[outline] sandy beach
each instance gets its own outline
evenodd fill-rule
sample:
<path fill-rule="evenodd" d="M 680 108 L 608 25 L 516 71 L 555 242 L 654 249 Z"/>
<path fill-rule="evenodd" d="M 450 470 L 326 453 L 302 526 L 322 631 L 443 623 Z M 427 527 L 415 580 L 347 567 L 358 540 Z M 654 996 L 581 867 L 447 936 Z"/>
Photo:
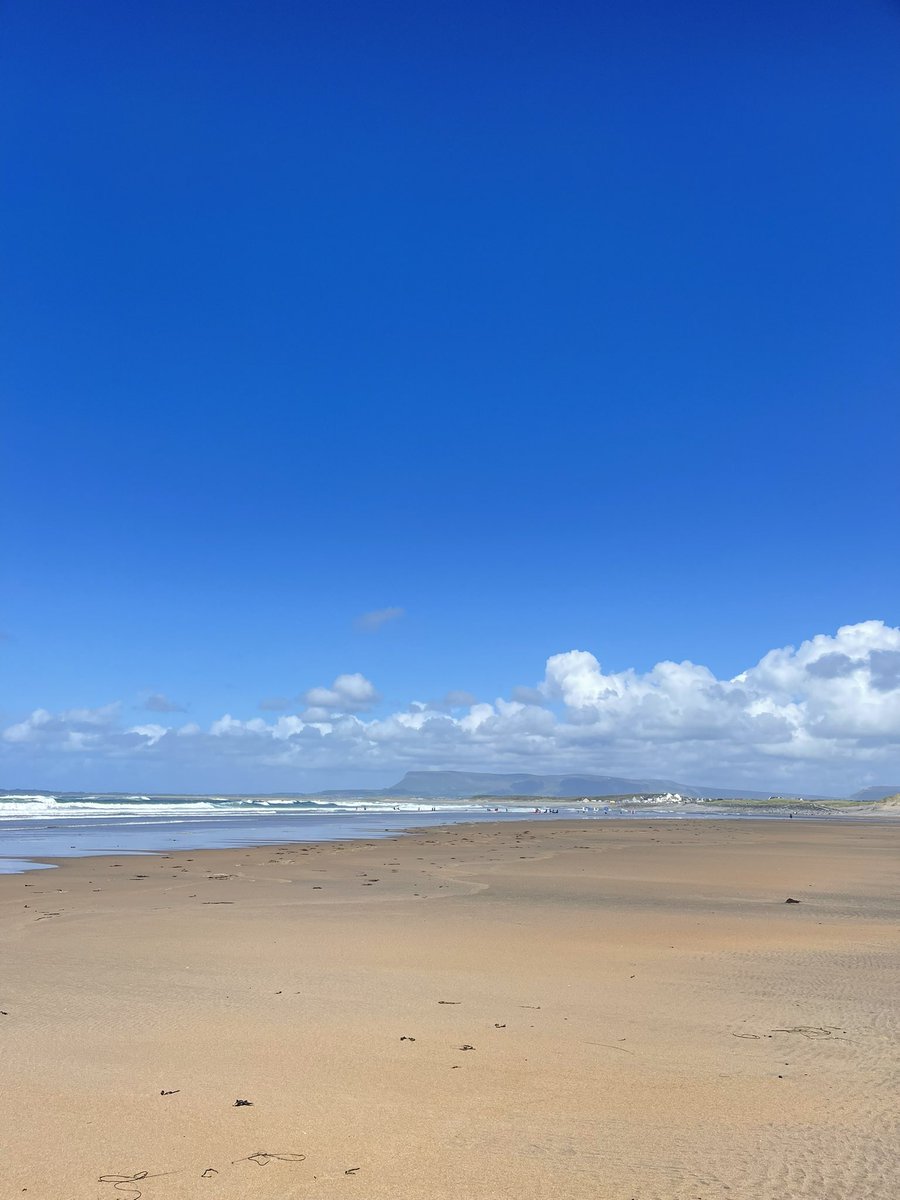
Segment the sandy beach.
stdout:
<path fill-rule="evenodd" d="M 454 826 L 389 840 L 64 861 L 58 869 L 0 878 L 1 1196 L 45 1200 L 316 1198 L 482 1200 L 497 1197 L 611 1200 L 890 1200 L 900 1192 L 899 823 L 734 820 L 536 821 Z"/>

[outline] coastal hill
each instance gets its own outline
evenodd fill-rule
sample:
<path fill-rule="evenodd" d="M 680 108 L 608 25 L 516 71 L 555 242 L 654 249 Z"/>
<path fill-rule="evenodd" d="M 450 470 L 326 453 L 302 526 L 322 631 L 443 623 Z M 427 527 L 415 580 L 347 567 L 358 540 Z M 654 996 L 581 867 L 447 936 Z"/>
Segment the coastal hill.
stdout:
<path fill-rule="evenodd" d="M 530 796 L 542 798 L 571 798 L 644 794 L 677 793 L 685 797 L 767 799 L 771 793 L 687 785 L 670 780 L 646 778 L 638 779 L 601 775 L 574 774 L 544 775 L 525 773 L 502 773 L 423 770 L 407 772 L 395 785 L 377 790 L 351 793 L 360 796 L 411 797 L 451 799 L 473 797 L 497 797 Z M 320 794 L 335 796 L 335 791 Z"/>
<path fill-rule="evenodd" d="M 900 784 L 887 786 L 881 785 L 867 787 L 853 794 L 850 798 L 855 801 L 863 801 L 867 802 L 878 801 L 888 799 L 895 799 L 900 793 Z"/>

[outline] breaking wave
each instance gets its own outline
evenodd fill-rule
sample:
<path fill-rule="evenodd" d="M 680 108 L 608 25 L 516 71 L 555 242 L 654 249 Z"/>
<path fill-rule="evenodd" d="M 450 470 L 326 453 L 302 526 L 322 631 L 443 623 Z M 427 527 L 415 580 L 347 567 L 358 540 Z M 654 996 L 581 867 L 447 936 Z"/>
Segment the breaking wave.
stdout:
<path fill-rule="evenodd" d="M 77 793 L 22 793 L 0 792 L 0 820 L 52 820 L 102 818 L 186 819 L 215 814 L 230 815 L 272 813 L 346 814 L 354 812 L 437 812 L 484 811 L 490 807 L 484 803 L 436 802 L 424 799 L 406 798 L 401 800 L 364 798 L 314 799 L 288 796 L 154 795 Z"/>

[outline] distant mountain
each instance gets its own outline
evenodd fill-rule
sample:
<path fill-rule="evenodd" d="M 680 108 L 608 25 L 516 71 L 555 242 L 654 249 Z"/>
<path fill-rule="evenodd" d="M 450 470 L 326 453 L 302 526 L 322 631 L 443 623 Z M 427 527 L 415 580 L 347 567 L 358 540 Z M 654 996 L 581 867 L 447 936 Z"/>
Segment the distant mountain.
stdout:
<path fill-rule="evenodd" d="M 478 795 L 504 796 L 529 795 L 548 797 L 570 797 L 586 795 L 619 794 L 628 791 L 669 791 L 675 786 L 662 780 L 633 780 L 609 776 L 567 775 L 541 775 L 525 773 L 505 774 L 482 772 L 444 771 L 410 771 L 394 786 L 384 789 L 387 794 L 451 798 Z"/>
<path fill-rule="evenodd" d="M 476 796 L 508 797 L 518 795 L 552 798 L 674 792 L 697 798 L 736 798 L 767 799 L 770 793 L 693 786 L 662 779 L 638 779 L 601 775 L 542 775 L 523 773 L 508 774 L 450 771 L 410 771 L 394 786 L 382 789 L 379 794 L 387 796 L 416 796 L 426 798 L 458 798 Z"/>
<path fill-rule="evenodd" d="M 370 799 L 413 797 L 433 799 L 454 799 L 476 797 L 524 797 L 556 798 L 604 797 L 649 794 L 677 793 L 686 798 L 709 799 L 770 799 L 772 793 L 691 785 L 665 779 L 620 777 L 607 775 L 507 773 L 424 770 L 407 772 L 395 785 L 377 789 L 333 789 L 311 793 L 285 792 L 261 794 L 239 793 L 245 799 L 253 795 L 324 799 Z M 874 802 L 900 794 L 900 786 L 866 787 L 852 796 L 850 800 Z M 0 796 L 23 794 L 38 796 L 75 797 L 85 794 L 70 792 L 47 792 L 31 788 L 12 792 L 0 788 Z M 800 798 L 799 793 L 779 793 L 779 798 L 788 799 Z M 805 793 L 804 799 L 821 800 L 830 797 Z M 124 793 L 106 793 L 108 797 Z M 190 798 L 186 793 L 177 798 Z"/>
<path fill-rule="evenodd" d="M 850 798 L 855 801 L 866 801 L 871 802 L 893 797 L 900 793 L 900 784 L 896 784 L 891 786 L 881 785 L 867 787 L 853 794 Z"/>

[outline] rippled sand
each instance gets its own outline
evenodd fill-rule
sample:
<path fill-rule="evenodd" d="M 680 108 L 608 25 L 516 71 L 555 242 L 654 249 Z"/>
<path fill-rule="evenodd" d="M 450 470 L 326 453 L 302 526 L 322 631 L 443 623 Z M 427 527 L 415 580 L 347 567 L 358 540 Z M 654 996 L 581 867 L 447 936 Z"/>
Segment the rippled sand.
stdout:
<path fill-rule="evenodd" d="M 389 841 L 70 861 L 56 871 L 0 879 L 1 1196 L 45 1200 L 307 1197 L 612 1200 L 891 1200 L 900 1193 L 900 1068 L 898 1054 L 900 824 L 734 821 L 552 822 L 454 827 Z"/>

